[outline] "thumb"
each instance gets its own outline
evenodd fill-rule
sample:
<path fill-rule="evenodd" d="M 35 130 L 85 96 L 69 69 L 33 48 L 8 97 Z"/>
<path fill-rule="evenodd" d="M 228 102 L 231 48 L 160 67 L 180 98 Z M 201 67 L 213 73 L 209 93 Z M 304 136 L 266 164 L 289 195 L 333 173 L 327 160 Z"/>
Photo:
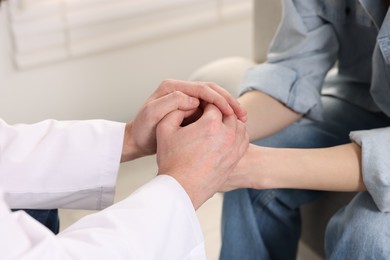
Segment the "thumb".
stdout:
<path fill-rule="evenodd" d="M 201 120 L 209 120 L 218 122 L 222 122 L 223 117 L 222 113 L 215 105 L 208 103 L 205 107 L 203 113 L 203 114 L 200 119 Z"/>
<path fill-rule="evenodd" d="M 158 123 L 156 131 L 157 136 L 162 135 L 166 135 L 174 132 L 181 128 L 181 125 L 186 115 L 186 111 L 178 110 L 174 110 L 166 115 L 162 120 Z"/>

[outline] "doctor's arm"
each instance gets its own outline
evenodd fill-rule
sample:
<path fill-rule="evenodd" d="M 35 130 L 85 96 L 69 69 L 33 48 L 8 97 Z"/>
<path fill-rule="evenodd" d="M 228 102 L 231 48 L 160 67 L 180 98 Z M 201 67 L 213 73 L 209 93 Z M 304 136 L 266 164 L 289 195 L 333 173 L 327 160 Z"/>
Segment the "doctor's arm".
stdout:
<path fill-rule="evenodd" d="M 205 259 L 203 240 L 200 227 L 194 210 L 219 190 L 248 147 L 248 141 L 245 126 L 235 115 L 225 116 L 214 106 L 210 104 L 205 107 L 200 119 L 182 128 L 181 123 L 186 113 L 178 109 L 166 115 L 157 127 L 157 151 L 159 175 L 124 200 L 100 212 L 86 216 L 56 236 L 21 211 L 12 213 L 7 210 L 4 201 L 0 201 L 0 215 L 1 241 L 4 248 L 0 253 L 0 258 L 9 259 L 165 259 Z"/>
<path fill-rule="evenodd" d="M 113 203 L 116 179 L 120 161 L 128 161 L 141 156 L 156 153 L 156 126 L 163 117 L 171 111 L 178 110 L 185 112 L 185 116 L 190 115 L 196 111 L 202 101 L 214 104 L 226 115 L 234 115 L 245 121 L 245 111 L 241 108 L 236 100 L 220 87 L 212 83 L 167 80 L 162 83 L 141 108 L 135 119 L 127 124 L 103 120 L 63 121 L 47 120 L 34 124 L 23 124 L 9 125 L 0 119 L 0 182 L 5 192 L 9 205 L 13 208 L 67 208 L 102 209 Z"/>

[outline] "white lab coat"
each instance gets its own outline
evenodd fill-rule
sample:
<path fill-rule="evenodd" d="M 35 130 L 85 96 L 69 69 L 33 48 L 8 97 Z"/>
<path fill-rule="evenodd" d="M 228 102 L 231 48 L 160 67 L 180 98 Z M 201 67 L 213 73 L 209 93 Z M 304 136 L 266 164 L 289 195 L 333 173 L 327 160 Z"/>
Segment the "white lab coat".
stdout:
<path fill-rule="evenodd" d="M 201 229 L 191 202 L 187 194 L 174 178 L 167 176 L 158 176 L 135 192 L 129 197 L 114 205 L 110 206 L 113 202 L 115 186 L 123 140 L 124 124 L 101 120 L 58 122 L 50 119 L 33 125 L 16 125 L 10 126 L 0 119 L 0 246 L 0 259 L 160 259 L 205 259 L 204 243 Z M 12 213 L 8 208 L 66 208 L 103 209 L 109 207 L 97 213 L 86 216 L 56 236 L 22 211 Z"/>

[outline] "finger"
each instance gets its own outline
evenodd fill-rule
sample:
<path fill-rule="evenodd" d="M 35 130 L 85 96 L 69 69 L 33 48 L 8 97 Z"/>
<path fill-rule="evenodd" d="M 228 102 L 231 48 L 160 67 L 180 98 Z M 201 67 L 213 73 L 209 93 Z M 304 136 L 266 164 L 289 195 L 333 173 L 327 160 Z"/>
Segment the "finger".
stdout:
<path fill-rule="evenodd" d="M 249 147 L 249 137 L 247 133 L 245 124 L 241 122 L 238 122 L 237 129 L 237 139 L 236 139 L 239 144 L 239 154 L 241 158 Z"/>
<path fill-rule="evenodd" d="M 183 111 L 185 115 L 185 120 L 189 119 L 189 121 L 193 117 L 195 122 L 197 118 L 198 119 L 201 115 L 203 110 L 198 107 L 198 108 L 193 109 L 189 110 L 183 110 Z"/>
<path fill-rule="evenodd" d="M 209 120 L 212 122 L 222 122 L 223 118 L 223 116 L 221 112 L 215 105 L 211 104 L 207 104 L 204 109 L 203 113 L 200 119 L 198 120 Z"/>
<path fill-rule="evenodd" d="M 186 112 L 178 110 L 174 110 L 166 115 L 159 123 L 156 130 L 157 136 L 162 135 L 168 135 L 178 130 L 178 129 L 182 127 L 180 126 L 183 121 Z"/>
<path fill-rule="evenodd" d="M 241 107 L 240 103 L 238 102 L 236 98 L 231 95 L 227 90 L 212 82 L 208 82 L 207 84 L 215 91 L 217 92 L 225 98 L 233 110 L 236 115 L 242 122 L 246 122 L 246 117 L 247 113 L 245 109 Z"/>
<path fill-rule="evenodd" d="M 182 92 L 178 91 L 175 91 L 170 93 L 152 101 L 152 102 L 156 103 L 160 103 L 157 105 L 164 107 L 170 112 L 177 109 L 182 110 L 190 110 L 194 109 L 198 107 L 201 101 L 197 98 L 187 95 Z"/>
<path fill-rule="evenodd" d="M 229 115 L 234 113 L 232 106 L 237 109 L 238 103 L 229 93 L 220 87 L 213 86 L 212 87 L 202 82 L 194 82 L 175 80 L 165 80 L 151 97 L 155 99 L 172 92 L 177 91 L 183 92 L 185 94 L 196 98 L 201 99 L 209 103 L 216 105 L 224 114 Z M 229 102 L 233 103 L 231 107 Z"/>
<path fill-rule="evenodd" d="M 148 114 L 153 116 L 152 121 L 153 124 L 157 124 L 161 119 L 171 112 L 178 110 L 188 111 L 189 112 L 185 115 L 186 117 L 193 113 L 199 105 L 199 100 L 193 97 L 186 95 L 178 91 L 176 91 L 161 97 L 152 101 L 147 104 L 149 110 Z"/>
<path fill-rule="evenodd" d="M 203 113 L 203 108 L 202 110 L 199 106 L 197 109 L 188 111 L 185 111 L 185 117 L 183 121 L 181 126 L 186 126 L 197 121 L 202 115 Z"/>
<path fill-rule="evenodd" d="M 237 128 L 238 120 L 236 116 L 234 115 L 230 115 L 232 116 L 225 116 L 223 117 L 223 121 L 224 125 L 225 125 L 230 128 L 235 130 L 234 131 L 238 130 L 235 128 Z"/>

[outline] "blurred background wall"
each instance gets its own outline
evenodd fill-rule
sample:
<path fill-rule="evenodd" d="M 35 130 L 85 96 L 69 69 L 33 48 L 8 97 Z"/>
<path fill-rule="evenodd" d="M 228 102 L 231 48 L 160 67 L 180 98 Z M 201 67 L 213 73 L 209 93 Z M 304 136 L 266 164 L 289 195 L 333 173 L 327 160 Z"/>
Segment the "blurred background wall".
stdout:
<path fill-rule="evenodd" d="M 34 47 L 33 40 L 27 36 L 19 37 L 14 28 L 20 17 L 13 13 L 12 8 L 27 8 L 34 5 L 34 1 L 45 2 L 44 0 L 24 0 L 14 2 L 11 0 L 0 8 L 0 116 L 9 123 L 31 123 L 48 118 L 63 119 L 82 119 L 99 118 L 122 121 L 126 121 L 132 118 L 144 101 L 164 78 L 186 79 L 195 69 L 208 62 L 227 56 L 252 57 L 252 25 L 250 9 L 251 1 L 231 1 L 230 11 L 221 18 L 221 1 L 215 0 L 207 3 L 215 2 L 218 18 L 199 22 L 198 26 L 183 27 L 179 30 L 164 31 L 154 27 L 156 34 L 153 38 L 153 30 L 148 36 L 135 41 L 125 40 L 117 44 L 113 44 L 106 48 L 96 48 L 97 38 L 83 45 L 85 52 L 77 55 L 70 55 L 57 59 L 45 61 L 44 52 L 35 52 L 33 59 L 29 59 L 20 45 L 26 44 Z M 105 23 L 105 30 L 115 30 L 117 23 Z M 245 2 L 246 6 L 236 13 L 240 4 Z M 104 1 L 107 6 L 120 0 Z M 136 27 L 138 31 L 142 31 L 142 21 Z M 72 50 L 70 43 L 66 42 L 67 51 Z M 43 42 L 45 37 L 35 37 Z M 174 24 L 182 24 L 179 18 Z M 140 3 L 144 1 L 125 0 Z M 69 28 L 66 28 L 65 34 L 69 34 Z M 40 23 L 33 25 L 39 29 Z M 160 3 L 165 0 L 152 0 Z M 17 5 L 10 8 L 11 3 Z M 126 33 L 131 32 L 130 26 Z M 112 36 L 100 37 L 107 39 Z M 89 45 L 93 51 L 88 51 Z M 33 23 L 28 20 L 25 24 Z M 203 12 L 200 8 L 199 15 Z M 162 15 L 161 22 L 165 19 Z M 16 18 L 12 19 L 13 14 Z"/>

